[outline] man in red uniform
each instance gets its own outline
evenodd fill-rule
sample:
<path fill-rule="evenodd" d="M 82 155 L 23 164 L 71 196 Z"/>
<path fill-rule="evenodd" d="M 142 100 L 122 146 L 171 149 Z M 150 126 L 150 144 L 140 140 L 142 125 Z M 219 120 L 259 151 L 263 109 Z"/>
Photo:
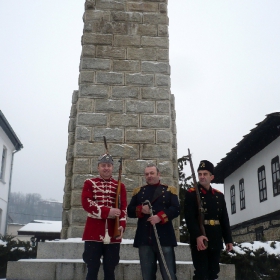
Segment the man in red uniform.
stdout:
<path fill-rule="evenodd" d="M 83 240 L 85 241 L 85 249 L 83 255 L 83 260 L 87 265 L 88 271 L 86 280 L 97 280 L 101 256 L 103 256 L 103 260 L 104 280 L 115 280 L 114 270 L 119 261 L 119 253 L 121 240 L 126 224 L 127 207 L 126 190 L 124 184 L 121 184 L 120 199 L 120 208 L 115 208 L 115 204 L 118 182 L 112 178 L 113 166 L 113 159 L 110 154 L 101 155 L 98 161 L 98 167 L 99 177 L 88 179 L 84 182 L 82 193 L 82 206 L 88 214 L 83 236 Z M 119 225 L 120 236 L 115 238 L 113 236 L 115 221 L 115 217 L 119 217 Z"/>

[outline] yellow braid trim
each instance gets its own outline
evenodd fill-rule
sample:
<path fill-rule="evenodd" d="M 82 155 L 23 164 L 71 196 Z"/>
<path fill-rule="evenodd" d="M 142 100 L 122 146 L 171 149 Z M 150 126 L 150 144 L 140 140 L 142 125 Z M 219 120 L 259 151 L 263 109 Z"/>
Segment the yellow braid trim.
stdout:
<path fill-rule="evenodd" d="M 133 196 L 134 196 L 139 193 L 139 192 L 141 188 L 142 187 L 138 187 L 134 189 L 132 195 Z"/>
<path fill-rule="evenodd" d="M 177 188 L 172 186 L 168 186 L 167 191 L 170 191 L 172 194 L 177 195 Z"/>

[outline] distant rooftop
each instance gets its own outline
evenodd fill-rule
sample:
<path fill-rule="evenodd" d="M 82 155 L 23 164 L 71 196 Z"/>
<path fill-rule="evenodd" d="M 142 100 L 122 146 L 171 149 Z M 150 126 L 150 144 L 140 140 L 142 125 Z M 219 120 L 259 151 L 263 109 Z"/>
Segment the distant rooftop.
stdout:
<path fill-rule="evenodd" d="M 29 235 L 33 236 L 38 240 L 49 240 L 60 239 L 60 234 L 62 227 L 62 221 L 57 221 L 39 220 L 35 220 L 20 228 L 18 231 L 18 235 Z"/>
<path fill-rule="evenodd" d="M 19 234 L 23 234 L 23 233 L 28 235 L 36 232 L 49 232 L 60 233 L 62 227 L 62 223 L 61 221 L 57 221 L 39 220 L 34 220 L 21 228 L 18 232 Z"/>

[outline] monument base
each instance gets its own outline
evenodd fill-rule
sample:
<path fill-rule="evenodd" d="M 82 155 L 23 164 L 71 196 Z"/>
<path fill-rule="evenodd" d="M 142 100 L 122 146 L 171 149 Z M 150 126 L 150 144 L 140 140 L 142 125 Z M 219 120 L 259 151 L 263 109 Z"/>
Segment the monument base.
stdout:
<path fill-rule="evenodd" d="M 7 274 L 6 279 L 11 280 L 78 280 L 85 279 L 87 271 L 86 265 L 81 258 L 84 245 L 81 239 L 73 239 L 38 243 L 37 259 L 26 259 L 15 262 L 8 262 Z M 121 260 L 115 271 L 116 280 L 142 280 L 138 253 L 138 249 L 133 247 L 133 240 L 124 240 L 121 245 L 120 256 Z M 193 275 L 193 267 L 189 245 L 180 243 L 175 249 L 177 274 L 177 280 L 191 280 Z M 221 279 L 235 280 L 235 265 L 220 265 L 221 271 L 219 275 Z M 101 264 L 98 280 L 104 279 L 103 274 L 103 269 Z M 162 278 L 158 267 L 157 280 Z"/>

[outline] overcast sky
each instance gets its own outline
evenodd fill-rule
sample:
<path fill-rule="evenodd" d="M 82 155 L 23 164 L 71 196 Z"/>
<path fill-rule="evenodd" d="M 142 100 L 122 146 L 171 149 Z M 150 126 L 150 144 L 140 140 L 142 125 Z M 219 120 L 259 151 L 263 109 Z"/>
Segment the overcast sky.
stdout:
<path fill-rule="evenodd" d="M 168 10 L 169 18 L 171 81 L 171 89 L 176 101 L 178 157 L 187 155 L 187 148 L 191 149 L 195 168 L 201 159 L 207 159 L 216 164 L 259 122 L 263 120 L 266 114 L 279 111 L 280 97 L 280 37 L 280 0 L 236 0 L 232 1 L 216 0 L 169 0 Z M 68 122 L 71 104 L 72 92 L 78 88 L 79 63 L 81 51 L 81 40 L 83 25 L 84 0 L 54 0 L 42 1 L 28 0 L 16 1 L 0 0 L 0 50 L 0 108 L 25 147 L 15 157 L 12 192 L 20 191 L 24 193 L 40 193 L 43 198 L 52 198 L 62 201 L 64 181 L 64 171 L 68 132 Z"/>

